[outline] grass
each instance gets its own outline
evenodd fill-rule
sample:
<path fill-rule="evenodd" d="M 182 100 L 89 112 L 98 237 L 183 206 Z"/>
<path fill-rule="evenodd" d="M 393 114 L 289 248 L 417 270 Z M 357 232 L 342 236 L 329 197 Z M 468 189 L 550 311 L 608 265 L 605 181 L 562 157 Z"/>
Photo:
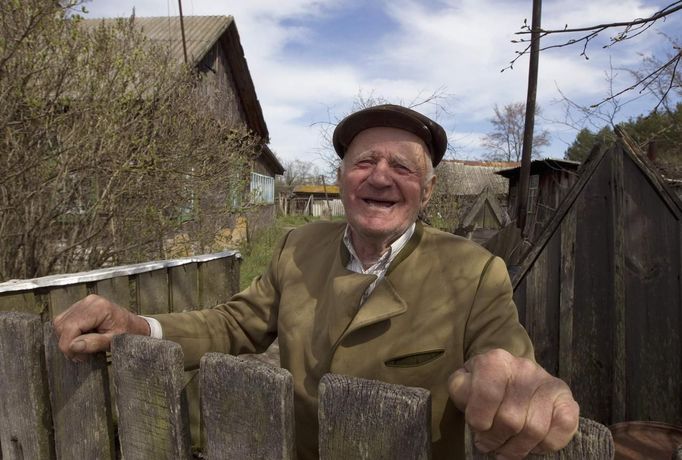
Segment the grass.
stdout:
<path fill-rule="evenodd" d="M 268 265 L 271 259 L 273 249 L 280 241 L 286 230 L 317 220 L 319 219 L 315 217 L 296 215 L 290 215 L 288 216 L 279 216 L 273 225 L 268 228 L 260 230 L 253 236 L 250 241 L 243 244 L 239 249 L 243 257 L 240 267 L 240 289 L 242 290 L 249 286 L 253 279 L 264 272 Z"/>

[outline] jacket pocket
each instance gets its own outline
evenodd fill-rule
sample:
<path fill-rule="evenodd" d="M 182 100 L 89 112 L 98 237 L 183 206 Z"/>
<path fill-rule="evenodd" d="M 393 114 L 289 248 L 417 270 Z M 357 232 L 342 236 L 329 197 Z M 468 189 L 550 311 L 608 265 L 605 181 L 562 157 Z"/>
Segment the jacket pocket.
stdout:
<path fill-rule="evenodd" d="M 388 367 L 414 367 L 424 365 L 432 362 L 441 357 L 444 353 L 444 349 L 435 349 L 437 350 L 432 350 L 408 354 L 400 356 L 387 360 L 384 364 Z"/>

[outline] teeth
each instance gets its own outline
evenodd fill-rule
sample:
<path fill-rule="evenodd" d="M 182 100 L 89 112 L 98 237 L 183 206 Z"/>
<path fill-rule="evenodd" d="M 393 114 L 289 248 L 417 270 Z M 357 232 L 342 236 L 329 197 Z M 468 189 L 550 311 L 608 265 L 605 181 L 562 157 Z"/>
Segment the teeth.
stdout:
<path fill-rule="evenodd" d="M 385 201 L 380 201 L 368 199 L 366 199 L 365 202 L 372 206 L 383 207 L 387 208 L 392 206 L 394 204 L 393 202 Z"/>

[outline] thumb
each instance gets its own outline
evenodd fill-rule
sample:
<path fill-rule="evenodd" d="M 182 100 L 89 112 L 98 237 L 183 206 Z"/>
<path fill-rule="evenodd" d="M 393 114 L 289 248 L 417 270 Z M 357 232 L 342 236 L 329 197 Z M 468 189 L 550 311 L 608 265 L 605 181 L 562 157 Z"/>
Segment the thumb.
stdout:
<path fill-rule="evenodd" d="M 471 391 L 472 381 L 472 376 L 466 369 L 460 368 L 450 375 L 448 381 L 448 388 L 450 397 L 456 406 L 460 411 L 464 412 L 468 402 Z"/>
<path fill-rule="evenodd" d="M 69 347 L 69 351 L 75 355 L 90 354 L 103 351 L 107 351 L 110 349 L 111 341 L 111 336 L 106 334 L 88 333 L 80 336 L 73 340 Z"/>

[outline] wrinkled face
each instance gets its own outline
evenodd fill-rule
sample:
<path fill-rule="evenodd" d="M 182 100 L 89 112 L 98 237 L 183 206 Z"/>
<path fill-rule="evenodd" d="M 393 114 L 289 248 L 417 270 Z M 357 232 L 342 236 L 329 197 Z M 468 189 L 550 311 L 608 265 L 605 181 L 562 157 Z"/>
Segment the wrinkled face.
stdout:
<path fill-rule="evenodd" d="M 427 203 L 432 191 L 435 178 L 427 178 L 427 162 L 431 161 L 426 147 L 422 140 L 414 134 L 400 129 L 379 127 L 361 131 L 352 141 L 344 157 L 340 173 L 340 182 L 343 202 L 347 219 L 355 234 L 360 237 L 391 242 L 396 239 L 416 220 L 418 212 Z"/>

